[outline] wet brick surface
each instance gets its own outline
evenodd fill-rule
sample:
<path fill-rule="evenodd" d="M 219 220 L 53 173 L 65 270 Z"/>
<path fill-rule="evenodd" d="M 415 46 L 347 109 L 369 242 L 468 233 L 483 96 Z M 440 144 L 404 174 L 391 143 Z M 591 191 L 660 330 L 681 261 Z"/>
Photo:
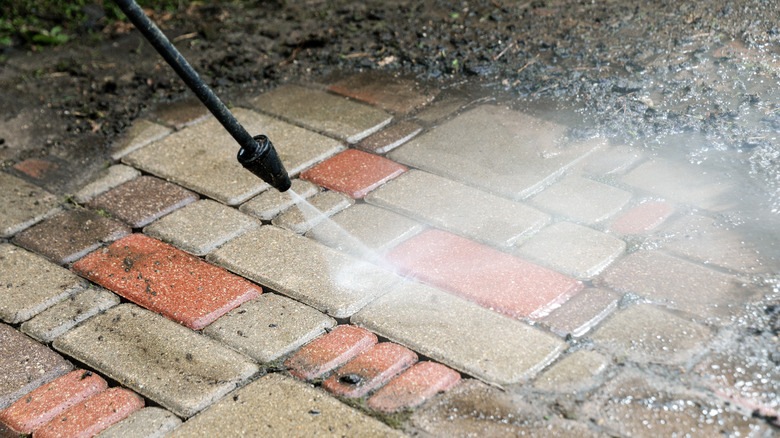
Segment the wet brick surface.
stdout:
<path fill-rule="evenodd" d="M 353 149 L 349 149 L 334 156 L 301 174 L 301 178 L 309 180 L 325 188 L 343 193 L 355 199 L 360 199 L 364 197 L 371 191 L 390 180 L 397 177 L 406 171 L 406 167 L 379 156 Z"/>
<path fill-rule="evenodd" d="M 368 350 L 362 353 L 340 368 L 322 384 L 325 389 L 337 395 L 352 398 L 361 397 L 386 383 L 396 375 L 417 362 L 417 355 L 410 350 L 397 344 L 384 342 L 374 345 Z"/>
<path fill-rule="evenodd" d="M 55 212 L 57 200 L 54 195 L 15 176 L 0 171 L 0 193 L 0 238 L 6 238 L 34 224 Z"/>
<path fill-rule="evenodd" d="M 540 321 L 542 325 L 547 327 L 555 333 L 565 337 L 570 334 L 575 337 L 581 337 L 618 307 L 617 303 L 623 294 L 604 288 L 592 288 L 588 287 L 571 298 Z"/>
<path fill-rule="evenodd" d="M 643 233 L 651 231 L 660 225 L 673 213 L 674 209 L 669 203 L 660 201 L 653 201 L 643 203 L 633 208 L 618 218 L 611 226 L 611 230 L 617 233 L 626 235 Z"/>
<path fill-rule="evenodd" d="M 273 225 L 290 230 L 298 234 L 303 234 L 317 224 L 327 220 L 327 218 L 349 207 L 354 204 L 354 200 L 347 196 L 338 192 L 332 191 L 324 191 L 316 194 L 310 198 L 304 203 L 299 203 L 293 206 L 272 220 Z"/>
<path fill-rule="evenodd" d="M 282 192 L 268 189 L 240 206 L 239 210 L 244 213 L 265 221 L 269 221 L 292 206 L 297 202 L 289 192 Z M 320 188 L 308 181 L 293 178 L 290 190 L 294 192 L 303 199 L 307 199 L 319 192 Z"/>
<path fill-rule="evenodd" d="M 416 364 L 388 383 L 367 400 L 367 405 L 373 409 L 385 412 L 393 412 L 418 406 L 430 398 L 449 389 L 460 381 L 460 374 L 443 365 L 433 362 L 427 361 Z"/>
<path fill-rule="evenodd" d="M 151 143 L 162 138 L 170 133 L 171 129 L 159 124 L 146 120 L 137 120 L 128 130 L 121 139 L 111 146 L 112 156 L 112 160 L 118 160 L 126 155 Z"/>
<path fill-rule="evenodd" d="M 325 335 L 318 338 L 305 346 L 284 362 L 291 375 L 306 380 L 311 380 L 317 378 L 352 359 L 359 354 L 369 349 L 377 343 L 377 336 L 362 328 L 349 325 L 342 325 L 335 328 Z"/>
<path fill-rule="evenodd" d="M 422 130 L 421 126 L 413 122 L 404 121 L 392 125 L 366 138 L 356 145 L 357 148 L 370 153 L 379 154 L 384 154 L 394 149 L 408 141 L 416 135 Z"/>
<path fill-rule="evenodd" d="M 396 77 L 376 70 L 367 70 L 367 71 L 350 76 L 330 85 L 328 90 L 375 105 L 384 110 L 396 113 L 407 113 L 429 102 L 435 97 L 436 92 L 423 92 L 417 83 L 410 79 Z"/>
<path fill-rule="evenodd" d="M 559 390 L 569 392 L 583 389 L 595 386 L 592 378 L 605 370 L 610 363 L 607 358 L 595 352 L 586 350 L 578 350 L 573 353 L 568 355 L 553 365 L 543 373 L 539 377 L 534 383 L 534 387 L 544 390 L 554 391 Z"/>
<path fill-rule="evenodd" d="M 531 203 L 539 209 L 567 218 L 574 222 L 590 225 L 603 221 L 616 214 L 631 199 L 631 194 L 625 191 L 587 178 L 577 177 L 567 177 L 546 189 L 532 199 Z"/>

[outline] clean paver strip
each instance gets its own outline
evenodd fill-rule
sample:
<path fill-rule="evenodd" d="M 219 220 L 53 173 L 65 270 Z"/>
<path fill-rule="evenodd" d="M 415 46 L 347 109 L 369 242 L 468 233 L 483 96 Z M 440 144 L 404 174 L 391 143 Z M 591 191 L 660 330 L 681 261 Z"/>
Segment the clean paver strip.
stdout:
<path fill-rule="evenodd" d="M 332 191 L 320 192 L 309 198 L 307 202 L 300 202 L 290 208 L 272 220 L 272 224 L 292 231 L 298 234 L 303 234 L 314 226 L 324 221 L 329 217 L 349 207 L 354 204 L 354 200 L 347 196 L 338 192 Z"/>
<path fill-rule="evenodd" d="M 586 178 L 574 176 L 570 176 L 554 184 L 531 199 L 531 204 L 543 211 L 547 211 L 559 216 L 567 218 L 574 222 L 590 225 L 603 221 L 616 214 L 631 198 L 631 194 L 623 190 Z"/>
<path fill-rule="evenodd" d="M 239 210 L 244 213 L 265 221 L 270 221 L 284 211 L 299 202 L 290 192 L 281 192 L 270 189 L 263 192 L 240 206 Z M 307 199 L 319 192 L 320 188 L 311 182 L 299 179 L 292 179 L 290 190 L 298 195 L 301 199 Z"/>
<path fill-rule="evenodd" d="M 560 307 L 544 318 L 539 322 L 544 326 L 549 327 L 551 331 L 564 337 L 568 335 L 578 337 L 582 336 L 617 308 L 618 301 L 622 297 L 621 293 L 604 288 L 592 288 L 588 287 L 571 298 Z"/>
<path fill-rule="evenodd" d="M 0 172 L 0 212 L 0 238 L 7 238 L 51 215 L 57 211 L 57 200 L 54 195 L 17 177 L 11 175 L 4 172 Z"/>
<path fill-rule="evenodd" d="M 607 368 L 609 362 L 607 358 L 596 352 L 585 350 L 578 350 L 557 362 L 547 370 L 534 382 L 534 386 L 540 389 L 553 391 L 557 390 L 561 390 L 569 392 L 594 386 L 593 377 L 600 373 Z"/>
<path fill-rule="evenodd" d="M 126 418 L 114 424 L 97 435 L 98 438 L 131 438 L 135 437 L 154 438 L 160 438 L 180 425 L 182 421 L 172 413 L 164 409 L 156 407 L 147 407 L 135 412 Z"/>
<path fill-rule="evenodd" d="M 56 339 L 53 345 L 55 349 L 71 356 L 111 378 L 120 382 L 177 414 L 184 417 L 192 416 L 229 392 L 258 372 L 258 366 L 244 356 L 168 319 L 132 304 L 122 304 L 94 317 Z"/>

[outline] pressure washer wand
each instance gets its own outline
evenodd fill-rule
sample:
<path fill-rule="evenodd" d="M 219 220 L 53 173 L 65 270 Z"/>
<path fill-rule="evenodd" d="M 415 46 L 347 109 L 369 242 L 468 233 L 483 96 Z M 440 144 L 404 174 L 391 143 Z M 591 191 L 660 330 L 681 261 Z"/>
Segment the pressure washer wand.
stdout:
<path fill-rule="evenodd" d="M 118 6 L 147 40 L 151 44 L 223 126 L 241 146 L 237 157 L 242 166 L 278 190 L 283 192 L 290 188 L 291 184 L 289 176 L 270 141 L 265 135 L 251 136 L 207 85 L 203 82 L 197 73 L 137 4 L 134 0 L 114 0 Z"/>

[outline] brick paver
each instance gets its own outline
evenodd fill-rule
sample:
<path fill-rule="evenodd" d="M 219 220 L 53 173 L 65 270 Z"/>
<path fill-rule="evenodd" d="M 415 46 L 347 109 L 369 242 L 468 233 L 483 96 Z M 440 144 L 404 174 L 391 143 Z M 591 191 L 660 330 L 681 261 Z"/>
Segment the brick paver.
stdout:
<path fill-rule="evenodd" d="M 144 406 L 144 401 L 136 394 L 123 388 L 110 388 L 97 394 L 62 413 L 53 419 L 46 425 L 35 431 L 35 436 L 40 438 L 71 437 L 89 437 L 96 434 L 140 409 Z"/>
<path fill-rule="evenodd" d="M 303 234 L 314 226 L 324 221 L 329 217 L 349 207 L 354 204 L 354 200 L 347 196 L 338 192 L 330 191 L 325 191 L 316 194 L 310 198 L 305 202 L 301 202 L 290 208 L 272 220 L 273 225 L 290 230 L 298 234 Z"/>
<path fill-rule="evenodd" d="M 597 344 L 607 347 L 617 355 L 638 362 L 656 362 L 677 364 L 685 363 L 698 351 L 704 348 L 704 344 L 711 336 L 710 330 L 706 327 L 677 316 L 651 304 L 637 304 L 615 313 L 600 326 L 591 336 Z"/>
<path fill-rule="evenodd" d="M 61 413 L 100 392 L 107 388 L 107 383 L 103 378 L 91 372 L 84 370 L 75 370 L 36 389 L 20 399 L 6 409 L 0 412 L 0 423 L 3 423 L 14 431 L 21 434 L 30 434 L 35 430 L 46 424 Z"/>
<path fill-rule="evenodd" d="M 43 178 L 56 171 L 59 165 L 54 162 L 47 160 L 32 158 L 20 162 L 12 166 L 14 170 L 34 179 L 39 179 Z"/>
<path fill-rule="evenodd" d="M 182 422 L 179 418 L 167 410 L 156 407 L 146 407 L 137 411 L 98 434 L 98 438 L 132 438 L 136 437 L 155 438 L 161 438 L 167 433 L 179 426 Z"/>
<path fill-rule="evenodd" d="M 595 176 L 602 176 L 623 173 L 642 158 L 642 154 L 638 149 L 627 146 L 616 146 L 614 147 L 603 148 L 587 157 L 583 162 L 582 169 L 585 174 Z"/>
<path fill-rule="evenodd" d="M 349 149 L 338 154 L 302 173 L 301 178 L 309 180 L 323 187 L 343 193 L 355 199 L 362 199 L 371 191 L 390 180 L 397 177 L 408 169 L 404 166 L 382 157 L 353 149 Z"/>
<path fill-rule="evenodd" d="M 273 226 L 262 226 L 235 239 L 210 254 L 207 258 L 211 262 L 237 273 L 275 291 L 289 296 L 336 318 L 345 318 L 350 316 L 376 297 L 386 292 L 399 281 L 398 277 L 369 263 L 363 262 L 312 240 Z"/>
<path fill-rule="evenodd" d="M 70 371 L 72 367 L 65 359 L 51 350 L 29 338 L 10 326 L 0 323 L 0 410 L 4 409 L 24 395 L 29 393 L 40 386 Z"/>
<path fill-rule="evenodd" d="M 230 240 L 259 225 L 258 221 L 232 208 L 211 200 L 200 200 L 184 207 L 168 215 L 157 220 L 144 228 L 144 233 L 163 241 L 167 242 L 189 253 L 196 255 L 204 255 Z"/>
<path fill-rule="evenodd" d="M 269 221 L 298 202 L 298 201 L 289 191 L 285 192 L 281 192 L 268 189 L 240 206 L 239 210 L 244 213 L 265 221 Z M 296 193 L 300 198 L 307 199 L 319 192 L 320 188 L 311 182 L 299 179 L 292 179 L 290 191 Z"/>
<path fill-rule="evenodd" d="M 406 121 L 402 121 L 369 136 L 356 145 L 357 148 L 375 154 L 383 154 L 392 150 L 405 143 L 421 132 L 422 127 L 414 122 Z"/>
<path fill-rule="evenodd" d="M 214 118 L 184 129 L 149 145 L 125 157 L 124 162 L 176 183 L 228 205 L 239 205 L 270 186 L 242 167 L 235 158 L 239 148 L 236 142 Z M 263 133 L 271 139 L 279 156 L 290 175 L 295 176 L 303 170 L 343 149 L 342 145 L 337 141 L 315 133 L 245 109 L 238 108 L 231 111 L 250 133 Z M 199 157 L 196 159 L 184 159 L 180 157 Z"/>
<path fill-rule="evenodd" d="M 143 227 L 160 217 L 197 200 L 197 195 L 177 185 L 149 176 L 141 176 L 98 196 L 87 203 L 88 207 L 105 212 L 135 228 Z"/>
<path fill-rule="evenodd" d="M 622 240 L 596 230 L 569 222 L 562 221 L 546 227 L 529 239 L 524 241 L 519 249 L 514 252 L 515 255 L 538 263 L 581 280 L 592 279 L 617 258 L 625 252 L 626 243 Z"/>
<path fill-rule="evenodd" d="M 574 337 L 581 337 L 618 307 L 617 303 L 623 294 L 604 288 L 592 288 L 588 287 L 571 298 L 560 307 L 539 322 L 555 333 L 564 336 L 570 335 Z"/>
<path fill-rule="evenodd" d="M 353 359 L 338 370 L 322 384 L 325 389 L 337 395 L 352 398 L 363 397 L 371 391 L 382 386 L 405 369 L 417 362 L 417 355 L 410 350 L 397 344 L 385 342 L 373 346 Z"/>
<path fill-rule="evenodd" d="M 196 98 L 193 96 L 187 98 L 170 102 L 163 101 L 156 105 L 150 115 L 151 118 L 172 127 L 176 129 L 180 129 L 203 121 L 211 116 L 207 108 Z"/>
<path fill-rule="evenodd" d="M 111 146 L 112 156 L 112 160 L 118 160 L 128 154 L 168 135 L 173 130 L 162 125 L 146 120 L 141 119 L 134 122 L 125 134 L 115 143 Z"/>
<path fill-rule="evenodd" d="M 87 319 L 118 304 L 120 300 L 117 295 L 98 287 L 90 287 L 67 298 L 47 309 L 21 325 L 21 330 L 25 333 L 38 340 L 47 343 Z"/>
<path fill-rule="evenodd" d="M 364 104 L 322 91 L 291 84 L 287 84 L 251 99 L 252 105 L 259 110 L 287 120 L 312 130 L 324 133 L 351 143 L 356 143 L 365 137 L 380 129 L 391 121 L 392 117 L 383 111 Z M 274 137 L 266 133 L 270 139 Z"/>
<path fill-rule="evenodd" d="M 199 330 L 230 310 L 262 293 L 261 289 L 247 281 L 162 242 L 141 234 L 133 234 L 114 243 L 103 250 L 94 253 L 74 264 L 74 271 L 134 302 L 195 330 Z"/>
<path fill-rule="evenodd" d="M 623 190 L 586 178 L 574 176 L 570 176 L 554 184 L 537 195 L 531 200 L 532 204 L 540 209 L 582 224 L 590 225 L 603 221 L 616 214 L 631 199 L 631 194 Z"/>
<path fill-rule="evenodd" d="M 424 229 L 423 225 L 407 217 L 398 214 L 386 209 L 367 204 L 357 204 L 331 217 L 331 221 L 325 221 L 309 230 L 306 235 L 331 247 L 347 252 L 353 256 L 367 260 L 375 260 L 381 257 L 383 253 L 407 239 L 416 235 Z"/>
<path fill-rule="evenodd" d="M 0 320 L 13 324 L 25 321 L 51 306 L 86 287 L 86 283 L 71 272 L 47 260 L 43 257 L 7 243 L 0 243 L 0 285 L 2 289 L 0 296 Z"/>
<path fill-rule="evenodd" d="M 142 174 L 139 171 L 126 165 L 119 164 L 111 166 L 95 175 L 94 179 L 78 190 L 74 196 L 74 200 L 79 203 L 84 203 L 109 190 L 136 178 Z"/>
<path fill-rule="evenodd" d="M 329 90 L 337 93 L 375 105 L 384 110 L 402 114 L 407 113 L 431 101 L 436 95 L 435 89 L 427 92 L 421 89 L 420 85 L 408 78 L 398 77 L 376 70 L 370 70 L 356 74 L 351 75 L 329 86 Z"/>
<path fill-rule="evenodd" d="M 510 247 L 521 237 L 537 231 L 550 220 L 549 216 L 531 207 L 425 172 L 411 170 L 373 192 L 366 197 L 367 202 L 411 217 L 433 226 L 497 247 Z"/>
<path fill-rule="evenodd" d="M 403 436 L 400 432 L 394 430 L 380 422 L 347 406 L 324 392 L 306 383 L 278 374 L 269 374 L 255 381 L 220 401 L 209 409 L 188 421 L 167 436 L 172 438 L 181 437 L 250 436 L 334 436 L 374 437 Z"/>
<path fill-rule="evenodd" d="M 310 307 L 285 297 L 274 294 L 265 294 L 244 304 L 228 313 L 204 329 L 205 334 L 245 354 L 262 363 L 268 363 L 290 353 L 336 325 L 335 320 Z"/>
<path fill-rule="evenodd" d="M 674 211 L 673 206 L 667 202 L 659 201 L 650 201 L 641 204 L 633 208 L 618 218 L 611 226 L 611 230 L 617 233 L 627 235 L 643 233 L 651 231 L 663 223 Z"/>
<path fill-rule="evenodd" d="M 57 211 L 57 200 L 54 195 L 15 176 L 0 172 L 0 195 L 0 238 L 6 238 L 25 229 Z"/>
<path fill-rule="evenodd" d="M 55 348 L 111 378 L 122 383 L 182 417 L 188 417 L 196 413 L 231 391 L 258 371 L 258 367 L 244 356 L 212 340 L 163 317 L 132 304 L 122 304 L 94 317 L 56 339 L 53 344 Z"/>
<path fill-rule="evenodd" d="M 448 390 L 460 381 L 460 374 L 442 364 L 426 361 L 414 365 L 383 387 L 367 400 L 367 405 L 373 409 L 390 413 L 405 409 L 409 409 L 417 406 L 439 393 Z"/>
<path fill-rule="evenodd" d="M 557 357 L 566 344 L 556 337 L 457 297 L 419 283 L 407 283 L 375 300 L 354 316 L 351 321 L 395 342 L 408 347 L 425 356 L 443 363 L 451 367 L 493 383 L 504 384 L 516 383 L 529 378 Z"/>
<path fill-rule="evenodd" d="M 377 343 L 377 336 L 363 328 L 347 325 L 342 325 L 335 328 L 327 334 L 312 341 L 285 361 L 285 366 L 289 368 L 290 374 L 303 380 L 311 380 L 319 377 L 350 360 L 361 353 L 369 349 Z"/>
<path fill-rule="evenodd" d="M 66 264 L 74 262 L 105 243 L 112 242 L 131 233 L 131 229 L 122 223 L 100 215 L 96 211 L 80 208 L 76 208 L 56 215 L 22 232 L 13 238 L 13 243 L 40 254 L 59 264 Z"/>
<path fill-rule="evenodd" d="M 566 142 L 567 129 L 563 126 L 494 105 L 481 105 L 462 114 L 415 138 L 390 153 L 389 157 L 395 161 L 466 183 L 519 201 L 542 189 L 569 167 L 601 145 L 603 141 L 597 140 L 581 143 Z"/>
<path fill-rule="evenodd" d="M 568 355 L 553 365 L 543 373 L 539 377 L 534 383 L 535 387 L 543 390 L 564 392 L 569 393 L 575 391 L 593 387 L 595 383 L 593 377 L 604 371 L 607 367 L 609 363 L 607 358 L 595 352 L 586 350 L 578 350 Z"/>
<path fill-rule="evenodd" d="M 470 300 L 485 307 L 515 318 L 524 317 L 539 319 L 583 288 L 582 283 L 561 274 L 447 232 L 439 230 L 428 230 L 403 243 L 388 253 L 385 259 L 399 270 L 400 274 L 422 281 Z"/>
<path fill-rule="evenodd" d="M 430 104 L 422 109 L 414 115 L 414 119 L 421 122 L 427 126 L 435 123 L 467 107 L 469 102 L 465 97 L 458 95 L 435 100 Z"/>

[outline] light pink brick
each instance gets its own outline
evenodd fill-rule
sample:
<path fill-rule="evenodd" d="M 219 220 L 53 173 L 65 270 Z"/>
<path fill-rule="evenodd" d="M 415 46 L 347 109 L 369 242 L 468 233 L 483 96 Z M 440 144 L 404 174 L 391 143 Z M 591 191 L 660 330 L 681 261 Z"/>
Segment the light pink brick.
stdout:
<path fill-rule="evenodd" d="M 285 366 L 289 368 L 290 374 L 301 379 L 308 380 L 314 379 L 345 363 L 354 357 L 370 348 L 377 343 L 377 336 L 364 329 L 349 325 L 342 325 L 335 328 L 331 332 L 316 339 L 305 346 L 286 361 Z"/>
<path fill-rule="evenodd" d="M 396 412 L 402 409 L 412 408 L 421 404 L 438 393 L 446 391 L 452 387 L 460 381 L 460 374 L 444 365 L 433 362 L 421 362 L 407 370 L 383 387 L 367 400 L 367 405 L 373 409 L 389 413 Z"/>
<path fill-rule="evenodd" d="M 133 392 L 123 388 L 109 388 L 69 409 L 53 419 L 34 433 L 33 438 L 58 438 L 65 437 L 74 438 L 91 437 L 140 409 L 145 405 L 143 399 Z"/>
<path fill-rule="evenodd" d="M 338 370 L 334 375 L 324 382 L 323 387 L 329 391 L 340 396 L 352 398 L 362 397 L 372 390 L 383 385 L 399 373 L 417 362 L 417 355 L 412 351 L 400 345 L 392 343 L 380 343 L 358 356 Z"/>
<path fill-rule="evenodd" d="M 655 201 L 641 204 L 635 207 L 617 219 L 612 225 L 611 229 L 615 232 L 621 234 L 637 234 L 647 232 L 653 230 L 661 224 L 671 215 L 674 210 L 672 206 L 665 202 Z"/>

